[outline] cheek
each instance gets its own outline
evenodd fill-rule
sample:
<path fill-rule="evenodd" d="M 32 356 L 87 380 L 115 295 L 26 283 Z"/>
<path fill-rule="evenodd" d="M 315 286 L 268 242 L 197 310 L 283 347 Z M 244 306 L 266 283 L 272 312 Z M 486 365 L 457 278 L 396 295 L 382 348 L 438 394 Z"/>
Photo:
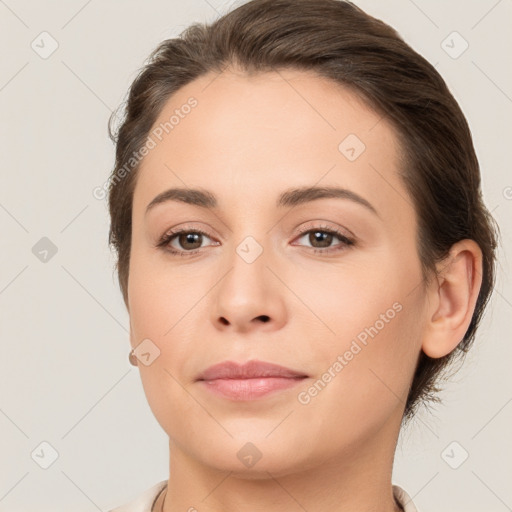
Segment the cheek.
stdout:
<path fill-rule="evenodd" d="M 293 270 L 284 275 L 284 280 L 293 284 L 293 291 L 301 302 L 290 301 L 290 306 L 310 317 L 311 328 L 324 335 L 316 337 L 315 343 L 321 342 L 320 346 L 341 348 L 350 340 L 357 337 L 363 341 L 377 331 L 381 333 L 399 329 L 403 319 L 401 311 L 407 304 L 407 309 L 417 308 L 421 302 L 411 292 L 419 278 L 418 268 L 414 261 L 406 261 L 397 254 L 380 252 L 351 262 L 347 259 L 342 265 L 317 267 L 314 272 L 305 272 L 298 276 Z M 387 338 L 380 333 L 380 338 Z M 316 347 L 311 347 L 314 354 Z"/>
<path fill-rule="evenodd" d="M 394 394 L 405 399 L 407 391 L 421 346 L 425 300 L 421 286 L 417 286 L 421 277 L 420 269 L 415 259 L 389 253 L 388 257 L 375 258 L 374 264 L 363 264 L 342 269 L 338 272 L 318 272 L 296 288 L 298 296 L 306 297 L 309 308 L 321 322 L 312 316 L 317 328 L 310 330 L 311 343 L 305 340 L 307 352 L 311 354 L 318 370 L 316 378 L 324 378 L 331 381 L 320 394 L 325 397 L 318 402 L 338 404 L 342 401 L 345 407 L 352 408 L 352 412 L 363 415 L 372 407 L 385 409 L 396 405 L 399 401 Z M 333 415 L 337 414 L 337 405 L 331 409 Z"/>
<path fill-rule="evenodd" d="M 177 272 L 169 274 L 169 269 L 160 266 L 151 258 L 141 252 L 133 251 L 130 263 L 130 274 L 128 288 L 130 307 L 130 320 L 136 343 L 140 343 L 141 339 L 147 338 L 154 339 L 155 343 L 160 345 L 173 335 L 173 330 L 190 308 L 198 289 Z"/>
<path fill-rule="evenodd" d="M 136 346 L 144 340 L 150 340 L 159 349 L 159 355 L 147 366 L 139 362 L 138 366 L 142 385 L 149 406 L 164 431 L 183 437 L 188 427 L 182 418 L 194 413 L 194 402 L 182 386 L 183 377 L 180 372 L 187 360 L 187 351 L 190 345 L 183 331 L 187 323 L 187 312 L 198 299 L 188 296 L 187 290 L 195 288 L 178 276 L 165 276 L 164 270 L 151 264 L 140 255 L 135 254 L 131 261 L 129 288 L 130 306 L 131 346 Z"/>
<path fill-rule="evenodd" d="M 310 387 L 303 390 L 300 400 L 304 422 L 313 417 L 322 418 L 322 436 L 327 439 L 340 439 L 341 444 L 351 445 L 361 438 L 376 435 L 392 416 L 398 422 L 406 401 L 410 383 L 414 373 L 421 337 L 421 329 L 417 321 L 418 307 L 410 300 L 402 300 L 399 307 L 383 310 L 388 322 L 372 314 L 368 315 L 368 320 L 362 329 L 359 322 L 350 321 L 350 317 L 346 316 L 346 322 L 338 322 L 339 335 L 329 347 L 323 346 L 322 364 L 318 364 L 319 371 L 310 382 Z M 344 328 L 347 336 L 341 334 Z M 381 308 L 376 308 L 375 312 L 380 312 Z"/>
<path fill-rule="evenodd" d="M 151 408 L 157 415 L 159 405 L 173 403 L 173 399 L 181 395 L 182 389 L 178 381 L 183 381 L 183 370 L 190 358 L 190 351 L 194 349 L 193 325 L 197 325 L 196 319 L 199 315 L 204 319 L 206 314 L 201 298 L 205 293 L 207 286 L 200 286 L 199 278 L 195 281 L 178 271 L 169 272 L 169 267 L 158 265 L 154 257 L 147 256 L 142 252 L 134 251 L 130 263 L 130 276 L 128 290 L 130 302 L 130 331 L 131 343 L 134 348 L 145 340 L 150 340 L 160 354 L 147 366 L 139 362 L 141 378 Z"/>

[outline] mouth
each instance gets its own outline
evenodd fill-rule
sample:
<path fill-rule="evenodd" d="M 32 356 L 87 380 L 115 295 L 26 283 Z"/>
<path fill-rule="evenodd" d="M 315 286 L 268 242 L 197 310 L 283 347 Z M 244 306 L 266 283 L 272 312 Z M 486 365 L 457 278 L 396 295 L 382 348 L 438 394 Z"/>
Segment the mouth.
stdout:
<path fill-rule="evenodd" d="M 310 376 L 304 373 L 275 364 L 254 360 L 241 365 L 231 361 L 226 361 L 208 368 L 198 376 L 197 381 L 208 391 L 226 398 L 237 401 L 252 400 L 263 397 L 276 392 L 291 388 Z"/>

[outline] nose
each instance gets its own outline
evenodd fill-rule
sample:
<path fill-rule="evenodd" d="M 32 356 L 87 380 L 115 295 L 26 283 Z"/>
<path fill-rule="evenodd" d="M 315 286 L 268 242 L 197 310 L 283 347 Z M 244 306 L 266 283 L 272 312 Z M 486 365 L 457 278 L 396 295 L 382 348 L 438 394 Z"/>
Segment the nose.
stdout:
<path fill-rule="evenodd" d="M 285 296 L 286 288 L 277 276 L 279 272 L 275 265 L 270 262 L 265 249 L 261 254 L 253 261 L 235 251 L 226 260 L 229 268 L 216 287 L 216 291 L 212 296 L 212 320 L 217 328 L 221 330 L 231 330 L 240 333 L 246 333 L 256 329 L 267 331 L 279 329 L 285 324 L 287 312 L 285 302 Z"/>

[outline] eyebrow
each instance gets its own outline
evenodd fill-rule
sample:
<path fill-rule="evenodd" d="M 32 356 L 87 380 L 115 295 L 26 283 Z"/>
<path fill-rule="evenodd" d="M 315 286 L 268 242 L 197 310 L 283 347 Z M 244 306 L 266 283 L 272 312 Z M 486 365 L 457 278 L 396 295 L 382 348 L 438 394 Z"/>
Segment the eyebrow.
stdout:
<path fill-rule="evenodd" d="M 344 188 L 336 187 L 322 187 L 312 186 L 291 189 L 284 191 L 277 200 L 276 205 L 277 208 L 289 208 L 320 199 L 329 198 L 333 198 L 349 200 L 363 206 L 376 215 L 379 216 L 378 212 L 369 201 L 352 191 Z M 218 208 L 218 202 L 216 196 L 209 191 L 201 189 L 177 188 L 171 188 L 157 195 L 148 205 L 146 209 L 146 214 L 157 205 L 170 201 L 180 202 L 212 210 Z"/>

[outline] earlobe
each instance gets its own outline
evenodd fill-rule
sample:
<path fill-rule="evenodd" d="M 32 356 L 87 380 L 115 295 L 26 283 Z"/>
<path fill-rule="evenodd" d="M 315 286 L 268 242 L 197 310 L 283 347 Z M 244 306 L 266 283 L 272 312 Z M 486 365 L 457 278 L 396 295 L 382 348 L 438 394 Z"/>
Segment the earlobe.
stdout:
<path fill-rule="evenodd" d="M 463 339 L 471 321 L 482 282 L 482 252 L 476 241 L 465 239 L 453 245 L 446 259 L 439 263 L 438 269 L 439 275 L 438 279 L 434 279 L 430 286 L 434 288 L 430 291 L 435 297 L 432 310 L 428 312 L 427 323 L 422 346 L 423 353 L 432 358 L 440 358 L 452 352 Z"/>

